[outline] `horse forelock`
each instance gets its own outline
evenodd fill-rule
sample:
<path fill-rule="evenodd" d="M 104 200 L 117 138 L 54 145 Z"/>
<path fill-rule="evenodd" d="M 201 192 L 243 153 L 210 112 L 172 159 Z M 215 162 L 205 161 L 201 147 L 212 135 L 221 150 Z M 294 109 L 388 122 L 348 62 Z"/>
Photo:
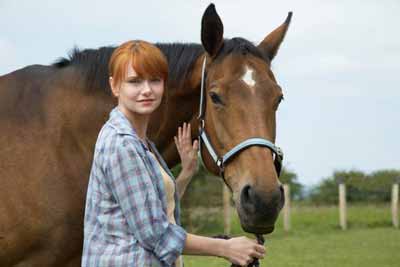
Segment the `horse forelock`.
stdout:
<path fill-rule="evenodd" d="M 222 59 L 227 56 L 231 54 L 233 55 L 237 54 L 244 55 L 252 55 L 263 60 L 267 62 L 269 62 L 268 58 L 263 55 L 263 54 L 254 44 L 247 40 L 243 38 L 239 37 L 234 37 L 236 38 L 229 39 L 225 39 L 223 45 L 221 49 L 218 53 L 215 59 L 217 61 Z"/>

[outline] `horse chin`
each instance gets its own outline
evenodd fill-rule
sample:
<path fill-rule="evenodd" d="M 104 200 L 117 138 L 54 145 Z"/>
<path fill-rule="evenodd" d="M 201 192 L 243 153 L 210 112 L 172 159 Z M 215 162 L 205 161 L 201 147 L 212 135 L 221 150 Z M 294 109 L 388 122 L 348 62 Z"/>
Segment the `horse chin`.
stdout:
<path fill-rule="evenodd" d="M 264 227 L 253 226 L 249 225 L 245 225 L 241 224 L 242 227 L 244 231 L 249 233 L 256 234 L 268 234 L 273 232 L 274 230 L 274 226 Z"/>
<path fill-rule="evenodd" d="M 244 231 L 249 233 L 256 234 L 268 234 L 273 232 L 275 227 L 275 219 L 271 220 L 259 220 L 255 219 L 243 212 L 239 208 L 238 212 L 241 226 Z"/>

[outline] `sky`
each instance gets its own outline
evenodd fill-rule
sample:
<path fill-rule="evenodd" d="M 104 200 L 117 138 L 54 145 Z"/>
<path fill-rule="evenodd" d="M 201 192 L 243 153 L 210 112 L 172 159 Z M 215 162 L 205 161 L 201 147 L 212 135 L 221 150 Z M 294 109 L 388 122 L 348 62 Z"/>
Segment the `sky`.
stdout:
<path fill-rule="evenodd" d="M 326 1 L 307 0 L 297 1 L 215 0 L 216 9 L 224 24 L 225 38 L 242 37 L 257 44 L 270 32 L 283 22 L 289 11 L 293 11 L 293 18 L 286 37 L 273 64 L 273 71 L 284 92 L 285 98 L 277 113 L 277 143 L 285 153 L 284 165 L 297 174 L 300 182 L 306 186 L 311 186 L 332 175 L 333 171 L 355 169 L 369 173 L 381 169 L 400 169 L 400 161 L 396 154 L 400 149 L 400 36 L 398 28 L 400 24 L 400 1 L 396 0 L 346 0 Z M 104 0 L 90 1 L 0 0 L 0 76 L 31 64 L 50 64 L 60 57 L 65 57 L 74 46 L 81 48 L 96 48 L 102 46 L 117 45 L 130 39 L 142 39 L 153 42 L 200 42 L 200 25 L 202 14 L 210 2 L 197 0 L 139 1 Z"/>

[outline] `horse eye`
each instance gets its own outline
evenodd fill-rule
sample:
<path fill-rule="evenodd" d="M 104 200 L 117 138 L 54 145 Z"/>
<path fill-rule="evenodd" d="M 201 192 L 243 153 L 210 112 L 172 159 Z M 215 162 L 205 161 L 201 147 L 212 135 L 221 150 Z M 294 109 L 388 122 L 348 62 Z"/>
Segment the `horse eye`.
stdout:
<path fill-rule="evenodd" d="M 218 104 L 223 104 L 222 100 L 219 95 L 214 92 L 209 92 L 209 96 L 210 96 L 213 102 L 213 103 Z"/>

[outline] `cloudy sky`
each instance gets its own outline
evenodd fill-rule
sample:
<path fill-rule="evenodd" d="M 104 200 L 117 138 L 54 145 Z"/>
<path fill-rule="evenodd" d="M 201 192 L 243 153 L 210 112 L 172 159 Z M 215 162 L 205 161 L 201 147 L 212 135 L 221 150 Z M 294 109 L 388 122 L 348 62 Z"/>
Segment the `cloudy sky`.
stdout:
<path fill-rule="evenodd" d="M 278 115 L 278 143 L 284 150 L 286 158 L 285 165 L 298 174 L 300 182 L 308 186 L 313 185 L 336 170 L 355 169 L 370 172 L 380 169 L 400 168 L 400 161 L 397 153 L 400 149 L 400 33 L 400 1 L 396 0 L 346 0 L 326 1 L 308 0 L 297 1 L 215 0 L 216 8 L 224 23 L 226 37 L 243 37 L 257 44 L 272 30 L 283 22 L 289 10 L 294 12 L 292 23 L 281 49 L 273 64 L 273 70 L 284 91 L 286 100 L 282 103 Z M 74 45 L 80 48 L 94 48 L 106 45 L 116 45 L 129 39 L 143 39 L 154 42 L 200 42 L 200 19 L 210 1 L 180 0 L 156 1 L 152 0 L 140 1 L 101 0 L 91 1 L 0 0 L 0 76 L 30 64 L 50 64 L 56 59 L 67 54 Z"/>

